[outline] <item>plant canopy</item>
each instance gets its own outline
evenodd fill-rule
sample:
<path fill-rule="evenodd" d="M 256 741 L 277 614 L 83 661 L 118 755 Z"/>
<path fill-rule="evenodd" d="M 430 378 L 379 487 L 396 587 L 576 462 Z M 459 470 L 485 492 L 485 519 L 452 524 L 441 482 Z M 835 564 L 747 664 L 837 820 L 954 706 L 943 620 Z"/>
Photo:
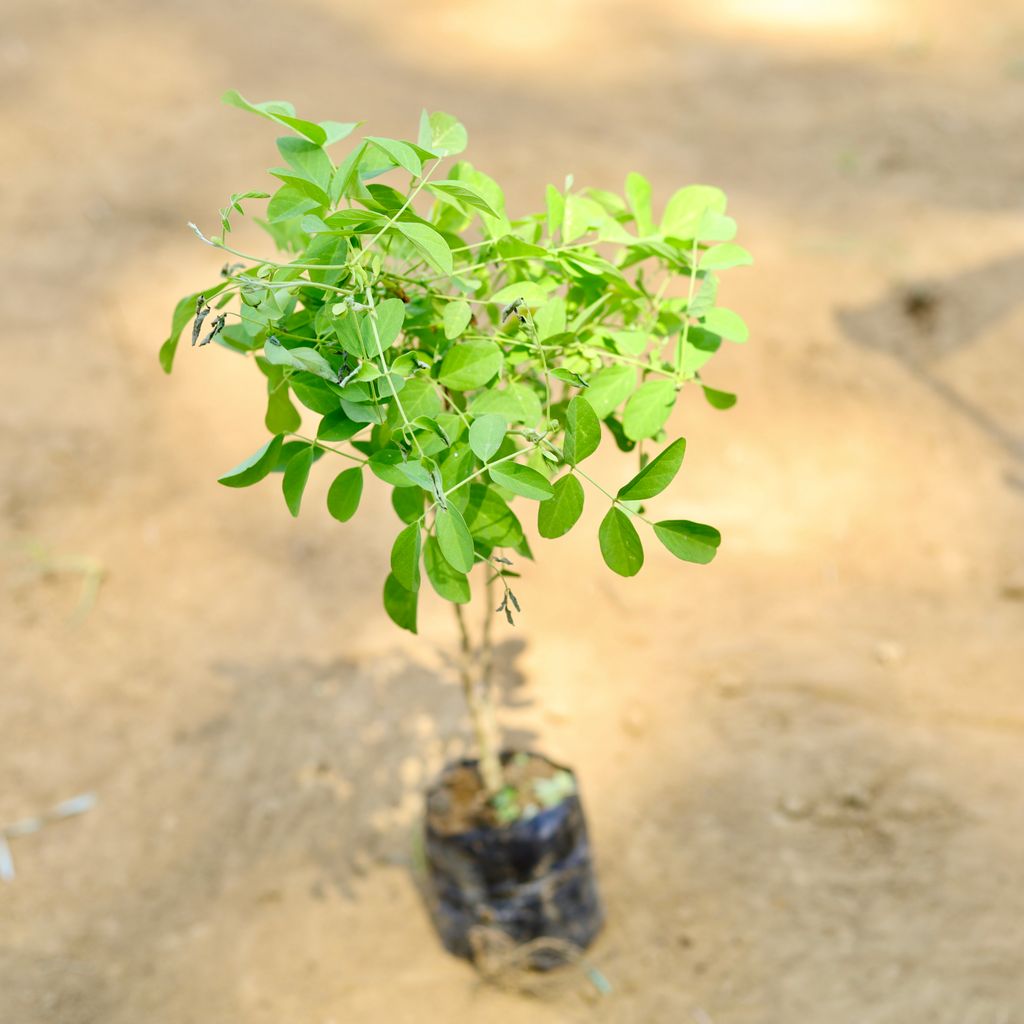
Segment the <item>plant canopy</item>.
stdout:
<path fill-rule="evenodd" d="M 199 238 L 230 255 L 218 281 L 178 302 L 159 361 L 170 373 L 181 335 L 191 326 L 192 345 L 214 342 L 249 358 L 266 380 L 268 441 L 219 479 L 228 487 L 248 487 L 277 473 L 289 512 L 298 516 L 309 477 L 335 462 L 326 508 L 341 523 L 356 515 L 366 483 L 388 485 L 400 524 L 383 589 L 384 608 L 397 625 L 414 632 L 424 578 L 441 599 L 459 605 L 470 601 L 469 573 L 478 562 L 505 590 L 499 610 L 511 621 L 520 604 L 511 589 L 513 556 L 532 558 L 520 515 L 536 516 L 538 535 L 549 540 L 566 535 L 580 519 L 588 489 L 607 508 L 596 537 L 603 560 L 618 575 L 635 576 L 644 563 L 644 538 L 654 538 L 684 562 L 707 563 L 715 556 L 721 537 L 714 527 L 686 520 L 652 520 L 642 504 L 669 488 L 683 461 L 685 441 L 664 435 L 683 385 L 694 382 L 714 408 L 729 408 L 736 396 L 703 384 L 703 369 L 722 344 L 746 342 L 748 329 L 736 312 L 715 305 L 720 271 L 750 263 L 719 189 L 698 184 L 676 190 L 657 219 L 649 181 L 635 172 L 626 178 L 624 197 L 601 189 L 548 186 L 543 211 L 512 218 L 499 183 L 458 156 L 467 146 L 467 130 L 450 114 L 423 112 L 415 142 L 367 135 L 352 143 L 359 124 L 305 120 L 286 102 L 251 103 L 232 91 L 224 99 L 281 129 L 274 190 L 234 193 L 220 214 L 219 234 Z M 638 470 L 615 490 L 595 482 L 582 466 L 604 440 L 638 456 Z M 248 255 L 229 244 L 232 223 L 253 203 L 264 204 L 259 222 L 282 255 L 276 259 Z"/>

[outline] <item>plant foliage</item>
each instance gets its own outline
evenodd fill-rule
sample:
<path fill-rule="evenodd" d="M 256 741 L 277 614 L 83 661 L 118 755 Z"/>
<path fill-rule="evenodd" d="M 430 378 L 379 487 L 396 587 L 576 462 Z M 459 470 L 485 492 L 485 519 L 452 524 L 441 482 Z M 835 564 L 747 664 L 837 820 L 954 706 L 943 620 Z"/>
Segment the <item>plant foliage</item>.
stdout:
<path fill-rule="evenodd" d="M 721 538 L 713 527 L 684 520 L 651 521 L 640 503 L 666 490 L 681 467 L 686 441 L 666 439 L 664 430 L 685 383 L 697 381 L 712 407 L 729 408 L 736 396 L 702 384 L 702 370 L 724 341 L 744 343 L 748 329 L 736 312 L 715 305 L 719 271 L 752 262 L 748 252 L 732 241 L 737 230 L 720 189 L 701 185 L 678 189 L 657 219 L 650 184 L 638 173 L 627 176 L 624 197 L 603 190 L 547 187 L 545 210 L 513 219 L 498 182 L 458 156 L 468 144 L 465 128 L 449 114 L 423 112 L 415 141 L 368 136 L 349 141 L 359 124 L 302 120 L 286 102 L 251 103 L 233 91 L 224 100 L 283 128 L 274 190 L 234 193 L 220 215 L 220 234 L 202 240 L 231 254 L 218 282 L 179 301 L 159 361 L 170 373 L 180 337 L 191 324 L 192 345 L 218 344 L 249 357 L 266 380 L 268 441 L 219 480 L 228 487 L 248 487 L 278 471 L 287 508 L 298 516 L 309 476 L 339 459 L 327 497 L 328 512 L 342 523 L 354 517 L 369 478 L 391 487 L 400 524 L 383 593 L 384 608 L 398 625 L 414 632 L 423 577 L 443 600 L 461 604 L 470 600 L 469 573 L 480 562 L 506 591 L 498 611 L 518 611 L 509 556 L 532 557 L 516 507 L 534 504 L 541 538 L 559 538 L 573 528 L 584 510 L 585 481 L 607 505 L 597 537 L 603 559 L 615 573 L 631 577 L 643 566 L 644 550 L 637 519 L 676 557 L 699 564 L 712 560 Z M 580 468 L 606 438 L 640 458 L 639 470 L 613 495 Z M 273 259 L 251 256 L 228 243 L 233 221 L 255 203 L 265 204 L 260 223 L 283 256 Z"/>

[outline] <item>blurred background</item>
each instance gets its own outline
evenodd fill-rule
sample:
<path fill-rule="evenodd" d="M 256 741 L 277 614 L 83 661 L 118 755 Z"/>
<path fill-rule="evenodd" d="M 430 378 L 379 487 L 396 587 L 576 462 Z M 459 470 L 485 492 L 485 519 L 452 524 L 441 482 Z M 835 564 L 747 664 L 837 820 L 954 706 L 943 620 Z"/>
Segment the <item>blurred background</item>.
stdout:
<path fill-rule="evenodd" d="M 11 839 L 0 895 L 0 1020 L 5 1024 L 182 1024 L 186 1022 L 633 1021 L 1010 1024 L 1024 1011 L 1024 705 L 1024 300 L 1024 13 L 1018 0 L 684 0 L 386 3 L 7 0 L 0 25 L 3 260 L 0 470 L 0 829 L 92 793 L 92 809 Z M 687 461 L 663 513 L 718 524 L 725 544 L 712 567 L 685 566 L 653 547 L 638 578 L 614 578 L 596 555 L 596 506 L 564 542 L 543 544 L 517 589 L 525 612 L 499 648 L 508 732 L 577 767 L 592 825 L 609 921 L 591 956 L 615 989 L 607 998 L 570 970 L 536 999 L 482 984 L 435 941 L 412 879 L 420 790 L 466 736 L 444 608 L 427 602 L 418 643 L 389 624 L 378 602 L 394 524 L 383 492 L 343 528 L 322 507 L 327 475 L 314 473 L 300 520 L 289 517 L 274 478 L 246 493 L 219 487 L 214 478 L 263 442 L 261 378 L 224 349 L 182 350 L 171 379 L 155 360 L 177 298 L 215 278 L 223 261 L 185 228 L 190 219 L 211 230 L 229 192 L 265 186 L 275 128 L 219 104 L 228 87 L 254 100 L 289 99 L 306 118 L 367 121 L 373 134 L 414 138 L 420 107 L 452 111 L 469 127 L 471 160 L 506 185 L 513 215 L 539 209 L 549 180 L 620 189 L 629 169 L 651 177 L 661 203 L 682 183 L 721 185 L 757 265 L 724 275 L 722 300 L 746 316 L 753 338 L 716 359 L 707 383 L 740 393 L 736 409 L 718 413 L 693 394 L 678 407 L 672 428 L 688 438 Z"/>

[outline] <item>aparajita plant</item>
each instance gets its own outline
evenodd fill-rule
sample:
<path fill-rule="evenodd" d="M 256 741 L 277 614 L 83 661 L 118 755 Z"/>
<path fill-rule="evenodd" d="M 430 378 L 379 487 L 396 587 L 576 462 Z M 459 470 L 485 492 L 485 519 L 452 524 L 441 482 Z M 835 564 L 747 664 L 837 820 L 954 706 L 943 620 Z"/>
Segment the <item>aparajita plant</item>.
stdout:
<path fill-rule="evenodd" d="M 356 514 L 364 486 L 371 478 L 393 488 L 392 503 L 401 523 L 383 590 L 384 608 L 398 626 L 416 632 L 422 569 L 439 598 L 460 606 L 471 599 L 470 573 L 479 562 L 490 586 L 503 588 L 498 610 L 511 621 L 518 608 L 512 559 L 532 557 L 513 499 L 524 499 L 541 538 L 555 539 L 571 531 L 583 512 L 586 483 L 607 509 L 596 536 L 602 557 L 613 572 L 633 577 L 645 561 L 641 532 L 648 531 L 677 558 L 697 564 L 712 561 L 721 539 L 714 527 L 686 520 L 652 520 L 642 505 L 668 488 L 684 460 L 685 440 L 665 437 L 665 427 L 683 386 L 694 381 L 714 408 L 729 408 L 736 396 L 703 383 L 702 370 L 724 341 L 744 342 L 748 331 L 738 314 L 716 305 L 717 272 L 752 262 L 747 251 L 732 241 L 737 230 L 721 190 L 700 184 L 679 189 L 656 221 L 649 181 L 630 173 L 623 197 L 601 189 L 548 186 L 544 212 L 511 218 L 500 185 L 465 160 L 444 165 L 467 147 L 465 127 L 447 113 L 422 113 L 416 142 L 366 135 L 339 159 L 333 154 L 360 124 L 306 121 L 287 102 L 250 103 L 233 91 L 224 100 L 289 131 L 276 144 L 285 165 L 268 172 L 280 183 L 275 192 L 234 193 L 220 215 L 220 235 L 199 238 L 231 255 L 216 283 L 179 301 L 159 359 L 169 373 L 181 333 L 191 324 L 192 345 L 215 342 L 250 358 L 267 380 L 266 444 L 219 480 L 229 487 L 246 487 L 279 471 L 286 505 L 297 516 L 308 478 L 322 458 L 342 462 L 326 495 L 329 513 L 343 523 Z M 233 219 L 249 202 L 267 200 L 262 225 L 283 257 L 250 256 L 228 244 Z M 615 489 L 593 480 L 582 466 L 603 440 L 602 424 L 613 444 L 637 457 L 636 472 Z"/>

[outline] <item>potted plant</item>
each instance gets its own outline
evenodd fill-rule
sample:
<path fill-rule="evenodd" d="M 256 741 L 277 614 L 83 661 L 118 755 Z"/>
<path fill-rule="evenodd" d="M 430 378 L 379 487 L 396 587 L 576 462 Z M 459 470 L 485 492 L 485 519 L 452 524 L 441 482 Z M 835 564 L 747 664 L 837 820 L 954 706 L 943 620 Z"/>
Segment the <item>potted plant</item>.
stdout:
<path fill-rule="evenodd" d="M 383 608 L 398 626 L 416 633 L 418 600 L 427 588 L 453 608 L 461 639 L 461 675 L 478 756 L 448 767 L 427 797 L 425 848 L 432 881 L 432 910 L 446 947 L 463 956 L 478 955 L 481 934 L 520 944 L 542 937 L 586 947 L 602 924 L 575 776 L 536 753 L 500 750 L 492 687 L 491 618 L 475 640 L 463 609 L 475 596 L 511 625 L 520 609 L 517 565 L 534 556 L 516 507 L 524 506 L 543 540 L 567 535 L 582 515 L 587 485 L 606 509 L 596 538 L 604 561 L 619 576 L 634 576 L 645 560 L 639 527 L 682 561 L 703 564 L 715 557 L 721 535 L 708 524 L 650 518 L 644 506 L 668 487 L 682 464 L 686 442 L 663 434 L 682 387 L 694 381 L 714 408 L 731 407 L 736 397 L 702 383 L 702 369 L 724 341 L 744 342 L 748 331 L 738 314 L 716 305 L 717 272 L 749 262 L 719 189 L 694 185 L 675 192 L 656 221 L 649 182 L 636 173 L 626 179 L 625 198 L 604 190 L 548 187 L 543 212 L 511 218 L 498 183 L 466 161 L 452 161 L 468 143 L 464 126 L 446 113 L 422 113 L 416 142 L 365 135 L 353 145 L 357 123 L 305 121 L 285 102 L 251 103 L 233 91 L 224 100 L 283 129 L 275 190 L 234 193 L 221 213 L 219 235 L 198 237 L 228 255 L 217 282 L 179 301 L 159 360 L 169 373 L 181 335 L 189 328 L 193 347 L 215 342 L 245 356 L 266 379 L 268 441 L 219 480 L 228 487 L 248 487 L 277 472 L 290 514 L 298 515 L 309 476 L 334 461 L 326 509 L 342 523 L 356 515 L 365 484 L 388 485 L 399 524 L 383 589 Z M 229 242 L 233 219 L 249 204 L 266 200 L 262 225 L 281 254 L 274 258 L 241 251 Z M 618 488 L 601 484 L 583 467 L 605 436 L 636 461 Z"/>

